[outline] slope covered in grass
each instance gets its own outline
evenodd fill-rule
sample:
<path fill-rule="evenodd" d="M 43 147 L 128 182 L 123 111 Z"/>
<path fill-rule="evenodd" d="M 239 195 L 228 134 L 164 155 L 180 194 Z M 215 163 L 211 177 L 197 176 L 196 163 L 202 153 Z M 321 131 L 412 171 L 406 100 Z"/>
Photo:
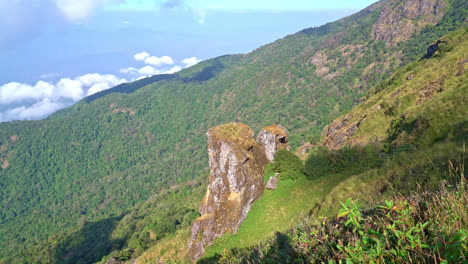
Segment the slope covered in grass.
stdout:
<path fill-rule="evenodd" d="M 420 190 L 409 197 L 395 197 L 373 207 L 364 209 L 360 203 L 349 199 L 341 204 L 339 214 L 318 223 L 282 232 L 277 232 L 274 237 L 261 244 L 251 247 L 224 251 L 219 255 L 204 262 L 229 263 L 297 263 L 364 263 L 464 263 L 468 261 L 468 220 L 466 212 L 468 208 L 468 191 L 463 173 L 464 169 L 462 165 L 457 172 L 454 166 L 449 174 L 455 177 L 452 182 L 459 182 L 452 185 L 442 182 L 438 191 L 430 192 Z"/>
<path fill-rule="evenodd" d="M 369 94 L 374 94 L 366 101 L 355 108 L 346 115 L 339 118 L 323 131 L 325 136 L 323 143 L 331 147 L 338 147 L 348 144 L 354 144 L 365 145 L 376 141 L 385 142 L 387 151 L 394 151 L 403 146 L 416 148 L 440 141 L 463 137 L 466 130 L 468 110 L 466 106 L 468 90 L 467 76 L 468 72 L 468 40 L 467 27 L 447 35 L 432 44 L 438 46 L 435 52 L 430 58 L 426 58 L 413 62 L 399 70 L 391 77 L 380 85 L 375 87 Z M 354 126 L 356 132 L 350 132 Z"/>

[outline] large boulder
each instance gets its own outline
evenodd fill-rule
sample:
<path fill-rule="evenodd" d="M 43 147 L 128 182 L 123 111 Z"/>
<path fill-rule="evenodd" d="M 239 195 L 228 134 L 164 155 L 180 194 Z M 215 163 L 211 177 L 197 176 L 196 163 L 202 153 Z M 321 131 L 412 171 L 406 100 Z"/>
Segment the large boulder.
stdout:
<path fill-rule="evenodd" d="M 257 142 L 264 147 L 266 155 L 269 161 L 273 161 L 275 154 L 278 150 L 283 149 L 289 150 L 289 134 L 287 129 L 279 125 L 273 125 L 264 128 L 260 131 L 257 137 Z"/>
<path fill-rule="evenodd" d="M 196 261 L 205 251 L 205 247 L 212 244 L 215 239 L 226 233 L 236 233 L 239 227 L 246 217 L 254 201 L 261 197 L 265 189 L 264 178 L 264 170 L 268 161 L 264 147 L 256 142 L 253 138 L 253 131 L 246 125 L 239 123 L 232 123 L 210 129 L 207 133 L 210 170 L 210 182 L 199 209 L 201 216 L 192 223 L 189 250 L 192 261 Z"/>

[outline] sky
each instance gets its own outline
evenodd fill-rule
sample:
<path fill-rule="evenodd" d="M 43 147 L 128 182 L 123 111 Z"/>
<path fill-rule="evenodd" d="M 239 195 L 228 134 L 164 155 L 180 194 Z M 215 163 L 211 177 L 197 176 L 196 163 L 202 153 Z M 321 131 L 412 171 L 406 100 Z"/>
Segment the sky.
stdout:
<path fill-rule="evenodd" d="M 209 0 L 0 0 L 0 79 L 0 122 L 41 119 L 58 110 L 76 103 L 84 97 L 122 83 L 162 73 L 173 73 L 196 64 L 200 61 L 226 54 L 246 53 L 278 39 L 306 28 L 319 26 L 354 13 L 372 4 L 376 0 L 331 0 L 327 1 L 307 0 L 241 0 L 231 1 Z"/>

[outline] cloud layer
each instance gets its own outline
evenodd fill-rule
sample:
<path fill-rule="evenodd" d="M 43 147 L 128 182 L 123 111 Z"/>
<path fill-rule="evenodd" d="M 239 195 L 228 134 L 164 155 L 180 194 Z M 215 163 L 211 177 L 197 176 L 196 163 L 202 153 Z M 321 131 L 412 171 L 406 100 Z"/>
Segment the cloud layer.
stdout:
<path fill-rule="evenodd" d="M 87 74 L 73 78 L 62 78 L 55 83 L 43 80 L 50 78 L 59 76 L 56 74 L 43 74 L 41 80 L 32 85 L 15 82 L 11 82 L 0 86 L 0 122 L 16 120 L 32 120 L 44 118 L 60 109 L 70 106 L 85 97 L 110 88 L 122 83 L 129 81 L 133 81 L 154 75 L 161 74 L 171 74 L 196 64 L 201 61 L 195 57 L 188 58 L 181 60 L 179 66 L 175 63 L 174 59 L 168 56 L 152 56 L 148 53 L 143 51 L 133 56 L 136 62 L 145 64 L 141 68 L 131 67 L 120 69 L 120 73 L 126 76 L 124 79 L 111 74 L 101 74 L 97 73 Z"/>
<path fill-rule="evenodd" d="M 0 86 L 0 107 L 5 110 L 0 112 L 0 122 L 15 120 L 32 119 L 39 119 L 47 116 L 60 109 L 75 103 L 84 97 L 112 87 L 127 81 L 126 79 L 122 79 L 110 74 L 103 75 L 95 73 L 93 74 L 87 74 L 73 79 L 67 78 L 63 78 L 55 83 L 46 82 L 41 80 L 34 85 L 12 82 Z"/>

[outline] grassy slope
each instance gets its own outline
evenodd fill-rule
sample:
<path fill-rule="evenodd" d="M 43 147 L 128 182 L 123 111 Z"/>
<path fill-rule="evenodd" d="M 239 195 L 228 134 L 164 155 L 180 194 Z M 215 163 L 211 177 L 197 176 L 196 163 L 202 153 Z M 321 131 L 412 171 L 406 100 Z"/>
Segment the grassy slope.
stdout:
<path fill-rule="evenodd" d="M 415 146 L 431 144 L 435 140 L 443 140 L 452 133 L 451 129 L 458 128 L 459 125 L 464 126 L 468 112 L 466 106 L 468 86 L 466 80 L 467 70 L 468 46 L 466 28 L 463 30 L 459 30 L 444 37 L 441 41 L 448 44 L 440 44 L 443 48 L 452 50 L 447 53 L 436 52 L 431 59 L 411 63 L 398 71 L 384 83 L 388 86 L 383 90 L 378 92 L 368 100 L 355 108 L 348 115 L 336 119 L 340 123 L 345 117 L 349 118 L 349 124 L 355 123 L 363 119 L 359 128 L 353 136 L 349 139 L 348 143 L 365 145 L 373 141 L 377 138 L 381 141 L 390 140 L 392 145 L 402 145 L 409 142 Z M 393 121 L 398 119 L 402 121 L 402 131 L 393 131 L 398 133 L 389 135 Z M 426 122 L 423 125 L 417 122 Z"/>
<path fill-rule="evenodd" d="M 399 76 L 403 83 L 388 86 L 348 114 L 356 120 L 361 120 L 360 115 L 367 114 L 366 125 L 362 125 L 363 131 L 359 131 L 349 142 L 356 142 L 375 137 L 375 133 L 382 132 L 379 138 L 383 141 L 388 138 L 388 126 L 383 126 L 391 121 L 391 117 L 382 120 L 380 111 L 375 111 L 375 105 L 393 104 L 410 95 L 418 95 L 435 79 L 444 79 L 443 91 L 423 103 L 419 103 L 414 99 L 403 107 L 399 106 L 396 116 L 403 115 L 415 120 L 425 118 L 433 123 L 423 131 L 418 131 L 421 135 L 417 138 L 405 135 L 405 143 L 415 144 L 419 149 L 407 152 L 398 152 L 383 155 L 384 162 L 380 167 L 367 169 L 354 175 L 352 169 L 344 174 L 329 174 L 316 181 L 280 182 L 280 188 L 274 192 L 267 192 L 253 207 L 237 234 L 224 236 L 209 247 L 204 258 L 210 262 L 229 250 L 251 247 L 267 238 L 274 237 L 275 231 L 283 232 L 287 229 L 307 219 L 307 212 L 312 213 L 312 222 L 319 220 L 318 216 L 332 216 L 338 212 L 338 205 L 349 197 L 360 200 L 369 206 L 399 193 L 407 194 L 421 186 L 434 189 L 439 181 L 448 177 L 442 171 L 447 170 L 449 160 L 456 164 L 463 164 L 463 146 L 460 142 L 466 141 L 466 123 L 468 115 L 467 99 L 468 89 L 468 70 L 458 75 L 460 69 L 468 69 L 467 65 L 460 66 L 459 62 L 468 58 L 468 30 L 464 29 L 455 32 L 442 39 L 454 48 L 448 53 L 415 63 L 399 71 L 395 76 Z M 407 75 L 414 75 L 413 80 L 407 80 Z M 464 127 L 460 128 L 459 123 L 465 123 Z M 373 126 L 374 130 L 368 130 L 368 126 Z M 372 131 L 372 136 L 368 136 L 368 131 Z"/>
<path fill-rule="evenodd" d="M 342 175 L 332 175 L 330 178 L 313 181 L 309 181 L 304 178 L 299 179 L 295 181 L 280 181 L 276 190 L 272 191 L 267 190 L 264 194 L 252 207 L 246 219 L 241 226 L 236 234 L 227 234 L 217 240 L 213 246 L 209 248 L 205 255 L 208 257 L 228 249 L 255 245 L 259 242 L 272 236 L 277 230 L 284 231 L 288 229 L 304 219 L 308 218 L 313 210 L 330 191 L 330 189 L 346 177 Z M 188 263 L 189 261 L 187 246 L 189 237 L 189 230 L 187 229 L 172 238 L 166 239 L 160 242 L 155 246 L 147 251 L 138 259 L 140 263 L 157 263 L 159 257 L 178 262 Z M 182 245 L 181 248 L 174 248 L 174 245 Z M 274 175 L 266 175 L 268 177 Z"/>
<path fill-rule="evenodd" d="M 460 160 L 463 144 L 466 140 L 468 110 L 466 103 L 468 99 L 468 84 L 467 80 L 468 64 L 460 63 L 468 60 L 468 30 L 465 28 L 441 38 L 453 49 L 446 54 L 436 53 L 433 58 L 406 66 L 389 79 L 387 88 L 377 93 L 364 103 L 354 109 L 346 116 L 351 117 L 350 123 L 361 120 L 363 116 L 368 115 L 352 138 L 348 139 L 348 144 L 368 144 L 377 138 L 387 145 L 388 150 L 394 157 L 389 158 L 383 168 L 353 176 L 334 188 L 331 195 L 327 198 L 325 203 L 330 206 L 347 197 L 364 197 L 380 189 L 389 188 L 406 194 L 417 185 L 429 185 L 434 184 L 443 176 L 439 173 L 440 168 L 446 168 L 448 160 Z M 436 82 L 441 83 L 435 92 L 432 98 L 421 99 L 428 86 Z M 392 121 L 402 116 L 406 116 L 400 129 L 391 129 Z M 426 175 L 422 178 L 411 177 L 411 170 L 425 171 Z M 397 153 L 401 148 L 414 150 L 407 153 Z M 424 126 L 408 125 L 422 122 L 428 122 Z M 409 174 L 409 177 L 396 177 L 395 174 Z M 375 185 L 369 185 L 369 181 L 375 181 Z M 413 80 L 408 80 L 407 76 L 413 76 Z M 396 109 L 390 113 L 387 108 Z M 379 110 L 377 106 L 385 106 Z"/>
<path fill-rule="evenodd" d="M 277 232 L 275 236 L 262 243 L 251 247 L 224 251 L 219 255 L 210 259 L 205 259 L 205 262 L 230 263 L 373 263 L 466 263 L 468 259 L 468 217 L 466 213 L 468 206 L 468 190 L 464 173 L 464 164 L 457 167 L 451 167 L 447 171 L 449 182 L 459 182 L 455 185 L 441 180 L 438 191 L 430 192 L 418 189 L 409 197 L 393 197 L 381 203 L 365 209 L 359 202 L 348 199 L 342 203 L 339 214 L 314 224 L 307 225 L 284 232 Z"/>

